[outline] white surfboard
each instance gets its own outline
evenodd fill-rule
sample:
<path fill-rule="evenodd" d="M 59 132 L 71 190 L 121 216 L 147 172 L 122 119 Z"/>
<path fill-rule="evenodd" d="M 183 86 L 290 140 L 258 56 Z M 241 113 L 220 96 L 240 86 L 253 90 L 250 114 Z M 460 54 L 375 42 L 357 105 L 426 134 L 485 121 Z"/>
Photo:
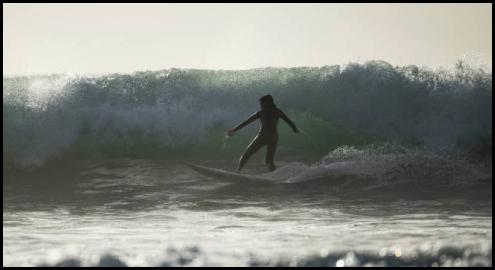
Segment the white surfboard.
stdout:
<path fill-rule="evenodd" d="M 211 177 L 220 180 L 234 183 L 250 181 L 265 182 L 271 182 L 272 180 L 266 177 L 246 174 L 232 172 L 220 169 L 207 167 L 191 163 L 184 163 L 188 166 L 195 171 L 203 175 Z"/>

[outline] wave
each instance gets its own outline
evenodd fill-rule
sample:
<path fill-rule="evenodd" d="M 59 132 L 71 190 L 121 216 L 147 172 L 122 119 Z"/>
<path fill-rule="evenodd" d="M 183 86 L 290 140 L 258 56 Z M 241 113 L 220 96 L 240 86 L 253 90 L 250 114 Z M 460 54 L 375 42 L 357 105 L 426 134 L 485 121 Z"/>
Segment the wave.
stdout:
<path fill-rule="evenodd" d="M 390 141 L 404 144 L 459 148 L 491 158 L 492 88 L 491 72 L 460 63 L 455 68 L 434 70 L 414 66 L 394 67 L 384 61 L 370 61 L 363 64 L 350 63 L 344 66 L 285 68 L 268 68 L 238 71 L 188 70 L 177 69 L 106 75 L 96 77 L 60 75 L 3 78 L 3 148 L 4 168 L 11 166 L 30 167 L 43 165 L 47 160 L 57 159 L 97 157 L 176 157 L 182 155 L 214 157 L 233 157 L 239 154 L 254 134 L 256 127 L 252 125 L 228 141 L 223 138 L 224 131 L 243 120 L 259 107 L 257 100 L 262 94 L 271 93 L 277 104 L 290 115 L 304 133 L 299 136 L 293 135 L 284 123 L 280 124 L 281 140 L 278 155 L 305 155 L 322 156 L 342 145 L 365 145 L 379 141 Z"/>

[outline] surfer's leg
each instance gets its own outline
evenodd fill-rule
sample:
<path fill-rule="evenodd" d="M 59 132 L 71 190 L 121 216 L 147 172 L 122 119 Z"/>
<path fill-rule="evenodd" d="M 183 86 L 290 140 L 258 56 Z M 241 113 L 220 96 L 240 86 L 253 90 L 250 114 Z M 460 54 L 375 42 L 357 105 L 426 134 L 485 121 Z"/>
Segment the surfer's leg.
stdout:
<path fill-rule="evenodd" d="M 249 159 L 255 152 L 259 150 L 261 146 L 263 146 L 264 143 L 263 142 L 258 135 L 253 140 L 248 146 L 244 152 L 241 156 L 237 170 L 238 171 L 240 171 L 244 166 Z"/>
<path fill-rule="evenodd" d="M 274 138 L 267 143 L 267 150 L 265 162 L 269 167 L 270 171 L 274 171 L 276 168 L 274 162 L 274 157 L 277 145 L 277 138 Z"/>

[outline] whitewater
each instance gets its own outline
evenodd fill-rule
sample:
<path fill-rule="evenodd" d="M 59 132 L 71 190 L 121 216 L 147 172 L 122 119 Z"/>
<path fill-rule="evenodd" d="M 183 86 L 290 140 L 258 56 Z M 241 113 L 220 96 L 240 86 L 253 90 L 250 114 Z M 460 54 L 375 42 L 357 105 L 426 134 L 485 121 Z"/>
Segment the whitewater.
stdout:
<path fill-rule="evenodd" d="M 392 66 L 382 60 L 333 66 L 286 68 L 264 68 L 248 70 L 209 70 L 177 69 L 91 76 L 63 74 L 3 77 L 3 266 L 383 266 L 492 266 L 492 71 L 459 62 L 455 67 L 434 69 L 414 66 Z M 262 176 L 270 180 L 263 183 L 228 183 L 198 174 L 183 163 L 188 162 L 233 171 L 239 157 L 258 129 L 260 123 L 253 123 L 229 139 L 224 136 L 226 130 L 244 120 L 259 108 L 258 98 L 270 93 L 277 104 L 295 123 L 303 133 L 295 135 L 284 122 L 279 123 L 279 141 L 275 161 L 278 169 L 270 173 L 263 162 L 266 149 L 262 148 L 247 164 L 245 173 Z"/>

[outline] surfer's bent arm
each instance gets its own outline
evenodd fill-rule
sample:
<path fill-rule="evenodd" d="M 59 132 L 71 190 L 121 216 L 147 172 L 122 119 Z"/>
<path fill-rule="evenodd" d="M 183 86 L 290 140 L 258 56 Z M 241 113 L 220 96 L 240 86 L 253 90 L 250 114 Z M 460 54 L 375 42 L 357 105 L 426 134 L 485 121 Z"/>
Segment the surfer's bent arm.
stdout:
<path fill-rule="evenodd" d="M 237 126 L 233 128 L 234 133 L 235 132 L 241 129 L 249 124 L 255 120 L 259 118 L 259 112 L 256 112 L 250 117 L 248 119 L 241 123 Z"/>
<path fill-rule="evenodd" d="M 293 122 L 279 109 L 280 117 L 292 128 L 295 133 L 299 133 L 299 131 Z"/>

